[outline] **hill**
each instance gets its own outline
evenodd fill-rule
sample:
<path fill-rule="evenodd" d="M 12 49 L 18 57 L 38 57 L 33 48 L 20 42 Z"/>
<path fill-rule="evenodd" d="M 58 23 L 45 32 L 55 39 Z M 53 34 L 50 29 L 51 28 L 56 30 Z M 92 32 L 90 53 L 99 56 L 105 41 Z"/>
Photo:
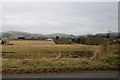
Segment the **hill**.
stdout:
<path fill-rule="evenodd" d="M 45 37 L 56 38 L 54 37 L 59 36 L 60 38 L 64 37 L 62 38 L 71 38 L 73 36 L 66 34 L 59 33 L 56 33 L 52 34 L 44 35 Z"/>
<path fill-rule="evenodd" d="M 17 31 L 9 31 L 7 32 L 3 32 L 2 34 L 2 38 L 15 38 L 19 37 L 32 38 L 38 38 L 43 36 L 40 34 L 34 34 L 25 32 Z"/>
<path fill-rule="evenodd" d="M 115 32 L 113 32 L 109 34 L 111 35 L 109 36 L 120 36 L 120 33 Z M 95 35 L 105 36 L 109 33 L 98 33 Z"/>
<path fill-rule="evenodd" d="M 62 39 L 62 37 L 65 38 L 70 38 L 74 36 L 66 34 L 57 33 L 45 35 L 39 34 L 35 34 L 26 32 L 18 31 L 7 31 L 9 32 L 4 32 L 0 33 L 1 36 L 2 34 L 2 38 L 10 38 L 15 39 L 19 37 L 32 38 L 37 38 L 35 39 L 40 38 L 55 38 L 57 36 L 61 37 Z"/>
<path fill-rule="evenodd" d="M 19 31 L 7 31 L 9 32 L 4 32 L 0 33 L 0 39 L 1 37 L 4 38 L 10 38 L 15 39 L 19 37 L 24 37 L 30 39 L 32 38 L 36 39 L 41 38 L 56 38 L 54 37 L 59 36 L 61 38 L 72 38 L 85 37 L 89 35 L 78 35 L 78 36 L 66 34 L 59 33 L 49 34 L 46 35 L 38 34 L 31 33 Z M 120 33 L 114 32 L 110 33 L 111 36 L 120 36 Z M 109 33 L 98 33 L 94 35 L 96 35 L 105 36 Z"/>

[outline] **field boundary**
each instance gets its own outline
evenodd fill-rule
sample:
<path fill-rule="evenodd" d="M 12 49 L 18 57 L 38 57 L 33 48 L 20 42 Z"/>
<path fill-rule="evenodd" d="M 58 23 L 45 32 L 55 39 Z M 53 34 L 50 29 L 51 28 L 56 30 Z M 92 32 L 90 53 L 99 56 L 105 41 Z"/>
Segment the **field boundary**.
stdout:
<path fill-rule="evenodd" d="M 19 74 L 24 73 L 44 73 L 53 72 L 51 73 L 58 72 L 75 72 L 88 71 L 119 71 L 120 69 L 118 67 L 114 67 L 108 66 L 110 67 L 106 66 L 94 67 L 79 67 L 75 66 L 77 67 L 73 66 L 75 67 L 49 67 L 35 68 L 34 69 L 30 68 L 18 68 L 20 69 L 16 68 L 11 68 L 3 69 L 2 73 L 4 74 L 11 73 L 21 73 Z"/>

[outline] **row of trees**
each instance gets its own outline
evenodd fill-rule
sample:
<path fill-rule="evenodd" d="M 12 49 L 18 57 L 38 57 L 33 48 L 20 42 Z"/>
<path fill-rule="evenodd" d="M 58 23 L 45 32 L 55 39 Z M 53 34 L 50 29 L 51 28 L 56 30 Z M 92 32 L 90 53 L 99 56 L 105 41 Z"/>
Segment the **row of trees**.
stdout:
<path fill-rule="evenodd" d="M 90 35 L 86 37 L 82 37 L 75 39 L 76 38 L 72 39 L 72 42 L 77 43 L 85 44 L 90 45 L 98 45 L 103 44 L 108 42 L 108 39 L 105 38 L 97 35 L 96 36 Z"/>
<path fill-rule="evenodd" d="M 119 41 L 118 42 L 119 36 L 115 37 L 116 36 L 109 36 L 109 35 L 102 37 L 104 36 L 96 35 L 88 35 L 87 37 L 83 37 L 73 38 L 61 38 L 58 36 L 56 36 L 55 41 L 57 44 L 68 44 L 77 43 L 91 45 L 96 45 L 109 44 L 117 44 Z"/>
<path fill-rule="evenodd" d="M 54 40 L 55 43 L 58 44 L 71 44 L 72 42 L 70 38 L 62 38 L 64 37 L 60 38 L 59 36 L 56 36 L 56 38 Z"/>

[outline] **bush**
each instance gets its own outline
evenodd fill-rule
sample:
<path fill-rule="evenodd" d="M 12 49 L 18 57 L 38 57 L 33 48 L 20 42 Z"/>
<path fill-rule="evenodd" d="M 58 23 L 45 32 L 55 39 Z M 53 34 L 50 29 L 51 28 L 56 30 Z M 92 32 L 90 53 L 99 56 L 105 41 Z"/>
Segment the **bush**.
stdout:
<path fill-rule="evenodd" d="M 96 36 L 92 35 L 88 35 L 90 36 L 78 38 L 76 39 L 72 39 L 73 42 L 78 43 L 90 45 L 100 45 L 105 44 L 109 41 L 107 39 L 101 36 L 95 35 Z"/>
<path fill-rule="evenodd" d="M 62 38 L 64 39 L 55 40 L 54 42 L 57 44 L 72 44 L 72 41 L 70 39 L 66 39 Z"/>

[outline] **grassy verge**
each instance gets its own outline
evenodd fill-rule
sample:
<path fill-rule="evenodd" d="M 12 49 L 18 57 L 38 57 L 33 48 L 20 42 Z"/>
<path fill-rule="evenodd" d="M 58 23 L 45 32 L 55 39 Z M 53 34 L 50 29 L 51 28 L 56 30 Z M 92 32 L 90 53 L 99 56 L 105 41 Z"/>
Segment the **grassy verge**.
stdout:
<path fill-rule="evenodd" d="M 110 60 L 112 59 L 106 59 L 101 61 L 85 60 L 81 60 L 67 59 L 69 60 L 65 59 L 62 59 L 58 61 L 51 60 L 53 61 L 47 60 L 12 60 L 5 63 L 3 65 L 4 69 L 3 67 L 3 73 L 39 73 L 44 72 L 42 73 L 47 72 L 69 72 L 84 71 L 98 71 L 103 70 L 101 71 L 107 70 L 111 71 L 112 70 L 118 70 L 118 68 L 117 63 L 118 65 L 117 59 L 113 59 L 115 60 L 113 61 Z M 109 60 L 111 61 L 111 62 L 106 61 Z M 14 62 L 15 61 L 17 62 Z M 113 64 L 110 64 L 111 63 Z"/>

